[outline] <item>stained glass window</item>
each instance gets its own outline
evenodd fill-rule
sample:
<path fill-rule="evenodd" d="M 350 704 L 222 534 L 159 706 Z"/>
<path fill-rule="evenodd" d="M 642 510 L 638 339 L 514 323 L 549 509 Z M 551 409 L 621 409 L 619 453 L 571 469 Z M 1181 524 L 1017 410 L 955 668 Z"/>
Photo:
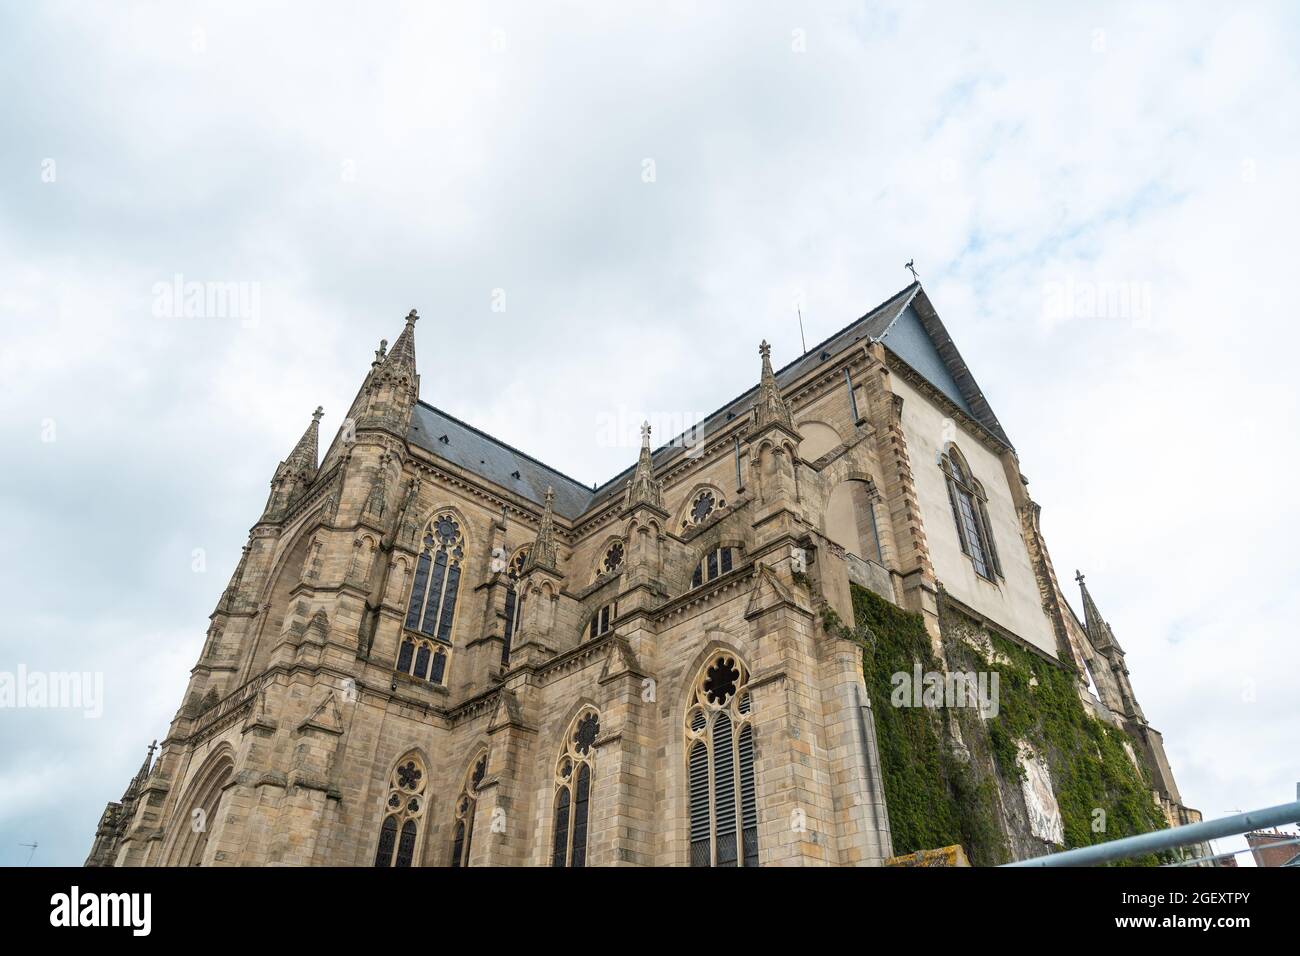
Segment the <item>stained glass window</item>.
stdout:
<path fill-rule="evenodd" d="M 485 775 L 488 757 L 484 753 L 475 763 L 467 775 L 464 787 L 454 807 L 455 818 L 453 832 L 452 856 L 449 865 L 456 867 L 469 865 L 478 787 Z"/>
<path fill-rule="evenodd" d="M 437 638 L 445 642 L 449 640 L 458 595 L 461 566 L 464 555 L 464 538 L 457 519 L 452 515 L 444 513 L 433 518 L 423 539 L 423 548 L 418 558 L 406 620 L 406 627 Z"/>
<path fill-rule="evenodd" d="M 728 546 L 712 549 L 703 557 L 693 573 L 691 587 L 697 587 L 731 571 L 735 565 L 736 559 L 736 549 Z"/>
<path fill-rule="evenodd" d="M 384 805 L 384 814 L 376 850 L 375 867 L 409 867 L 415 863 L 424 806 L 427 777 L 422 761 L 416 756 L 409 755 L 398 761 L 391 775 Z"/>
<path fill-rule="evenodd" d="M 421 680 L 443 684 L 448 657 L 441 645 L 451 645 L 465 543 L 458 520 L 448 512 L 432 518 L 422 540 L 422 550 L 418 558 L 405 623 L 408 633 L 401 642 L 395 669 Z"/>
<path fill-rule="evenodd" d="M 611 623 L 617 616 L 617 602 L 603 606 L 593 613 L 588 628 L 588 638 L 590 639 L 604 635 L 611 629 Z"/>
<path fill-rule="evenodd" d="M 591 804 L 591 788 L 596 749 L 594 745 L 600 733 L 599 715 L 589 709 L 579 716 L 571 727 L 563 750 L 556 766 L 554 810 L 554 828 L 552 838 L 552 867 L 584 867 L 586 862 Z"/>

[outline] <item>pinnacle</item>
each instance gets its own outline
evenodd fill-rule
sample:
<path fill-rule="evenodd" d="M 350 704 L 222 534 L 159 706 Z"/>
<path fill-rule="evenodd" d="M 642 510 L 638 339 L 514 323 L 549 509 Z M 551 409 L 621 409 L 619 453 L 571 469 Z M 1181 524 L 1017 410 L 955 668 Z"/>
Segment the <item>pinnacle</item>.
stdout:
<path fill-rule="evenodd" d="M 770 357 L 771 347 L 764 339 L 760 345 L 759 350 L 762 360 L 762 365 L 759 392 L 755 405 L 758 426 L 762 427 L 775 422 L 782 424 L 789 428 L 793 427 L 792 416 L 780 393 L 772 367 Z"/>
<path fill-rule="evenodd" d="M 312 421 L 285 461 L 285 465 L 293 470 L 313 475 L 317 469 L 318 459 L 318 448 L 319 424 L 324 412 L 323 407 L 318 406 L 312 416 Z"/>
<path fill-rule="evenodd" d="M 377 355 L 377 358 L 383 358 L 384 364 L 395 369 L 399 367 L 406 367 L 410 372 L 415 373 L 414 328 L 419 318 L 417 311 L 413 308 L 406 317 L 404 327 L 385 358 Z"/>

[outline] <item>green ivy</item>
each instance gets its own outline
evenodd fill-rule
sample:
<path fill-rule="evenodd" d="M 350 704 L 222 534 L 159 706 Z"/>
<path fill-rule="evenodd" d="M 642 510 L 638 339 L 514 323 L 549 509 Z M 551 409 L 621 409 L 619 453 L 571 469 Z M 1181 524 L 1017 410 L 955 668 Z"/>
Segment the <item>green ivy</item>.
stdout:
<path fill-rule="evenodd" d="M 1133 764 L 1123 744 L 1132 742 L 1126 733 L 1095 718 L 1085 708 L 1077 692 L 1077 674 L 1072 668 L 1048 660 L 996 634 L 988 633 L 999 662 L 992 665 L 964 644 L 959 650 L 979 668 L 999 672 L 999 715 L 988 722 L 990 748 L 1000 774 L 1007 780 L 1021 780 L 1017 742 L 1024 739 L 1047 763 L 1062 818 L 1066 848 L 1080 847 L 1166 827 L 1166 818 L 1154 802 L 1146 772 Z M 1104 811 L 1105 830 L 1094 829 L 1097 810 Z M 1151 857 L 1126 862 L 1148 865 L 1158 861 Z"/>
<path fill-rule="evenodd" d="M 963 843 L 957 802 L 946 777 L 952 759 L 945 748 L 939 714 L 927 708 L 896 708 L 889 705 L 892 674 L 901 671 L 911 672 L 916 661 L 926 670 L 938 670 L 938 662 L 932 655 L 929 636 L 920 616 L 903 610 L 854 584 L 852 591 L 855 619 L 860 630 L 865 629 L 870 636 L 863 649 L 865 682 L 872 700 L 881 768 L 895 854 Z"/>
<path fill-rule="evenodd" d="M 850 632 L 829 608 L 822 615 L 827 628 L 862 644 L 865 682 L 872 699 L 880 761 L 895 854 L 961 843 L 975 865 L 993 865 L 1009 860 L 1009 849 L 999 821 L 998 780 L 1017 786 L 1024 775 L 1017 759 L 1019 740 L 1026 740 L 1047 762 L 1060 808 L 1067 847 L 1082 846 L 1166 826 L 1163 815 L 1151 799 L 1149 784 L 1123 749 L 1128 735 L 1091 717 L 1078 697 L 1074 670 L 1031 653 L 996 634 L 988 634 L 999 660 L 995 667 L 955 635 L 960 628 L 944 621 L 944 653 L 962 670 L 996 670 L 999 675 L 999 715 L 985 722 L 971 714 L 954 715 L 947 709 L 890 706 L 893 674 L 921 665 L 923 671 L 942 670 L 920 615 L 903 610 L 863 587 L 851 586 L 856 628 Z M 965 760 L 954 753 L 952 720 L 960 721 L 962 737 L 976 756 Z M 1094 809 L 1106 811 L 1106 832 L 1093 832 Z M 1150 857 L 1132 863 L 1158 862 Z"/>

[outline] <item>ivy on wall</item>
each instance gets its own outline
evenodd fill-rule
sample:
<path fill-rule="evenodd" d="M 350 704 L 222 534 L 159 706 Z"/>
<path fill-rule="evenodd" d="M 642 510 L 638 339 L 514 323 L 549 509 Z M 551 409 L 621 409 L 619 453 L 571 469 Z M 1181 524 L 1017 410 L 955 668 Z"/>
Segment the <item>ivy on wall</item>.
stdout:
<path fill-rule="evenodd" d="M 898 671 L 911 672 L 916 661 L 926 670 L 937 670 L 940 664 L 932 655 L 929 637 L 919 615 L 908 613 L 861 587 L 852 584 L 853 610 L 860 634 L 867 634 L 863 650 L 865 682 L 872 700 L 881 768 L 895 854 L 962 843 L 958 805 L 944 773 L 948 763 L 940 714 L 927 708 L 896 708 L 889 705 L 892 675 Z"/>
<path fill-rule="evenodd" d="M 1166 827 L 1168 822 L 1155 803 L 1145 769 L 1136 766 L 1123 745 L 1133 743 L 1125 731 L 1102 722 L 1086 710 L 1077 692 L 1077 676 L 1073 668 L 1048 660 L 996 634 L 987 632 L 998 663 L 991 664 L 966 643 L 948 642 L 954 666 L 997 671 L 1000 675 L 999 714 L 987 722 L 989 745 L 1002 778 L 1017 781 L 1024 775 L 1017 760 L 1018 742 L 1024 740 L 1047 762 L 1063 824 L 1066 848 L 1076 848 Z M 1128 862 L 1149 864 L 1156 861 L 1150 857 Z"/>
<path fill-rule="evenodd" d="M 961 843 L 974 865 L 995 865 L 1011 859 L 999 804 L 999 790 L 1018 789 L 1023 772 L 1017 760 L 1018 742 L 1024 739 L 1047 763 L 1060 808 L 1067 847 L 1081 846 L 1163 827 L 1166 821 L 1152 799 L 1148 783 L 1123 748 L 1128 736 L 1091 716 L 1078 698 L 1074 671 L 1033 654 L 996 634 L 988 633 L 998 664 L 990 663 L 960 636 L 963 628 L 980 628 L 972 622 L 943 621 L 944 652 L 955 669 L 999 672 L 999 716 L 982 721 L 974 711 L 890 706 L 893 675 L 921 665 L 922 671 L 942 671 L 920 615 L 903 610 L 865 588 L 851 586 L 856 630 L 849 632 L 830 614 L 827 624 L 862 644 L 865 683 L 872 700 L 882 774 L 895 854 Z M 1106 813 L 1104 833 L 1093 826 L 1098 808 Z M 952 745 L 959 737 L 966 746 Z"/>

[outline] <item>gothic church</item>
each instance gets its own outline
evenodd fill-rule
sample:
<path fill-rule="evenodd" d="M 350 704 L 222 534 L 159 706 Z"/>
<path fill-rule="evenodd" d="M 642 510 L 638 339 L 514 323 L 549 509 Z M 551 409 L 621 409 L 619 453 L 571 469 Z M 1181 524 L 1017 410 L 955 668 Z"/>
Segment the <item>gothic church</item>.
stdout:
<path fill-rule="evenodd" d="M 86 865 L 637 866 L 883 865 L 895 854 L 873 709 L 890 706 L 866 691 L 862 647 L 830 622 L 854 620 L 853 591 L 863 588 L 919 616 L 939 649 L 942 605 L 1077 675 L 1078 694 L 1091 713 L 1128 733 L 1154 802 L 1172 824 L 1197 817 L 1182 805 L 1160 741 L 1138 707 L 1120 646 L 1085 589 L 1081 621 L 1062 594 L 1015 451 L 920 284 L 916 282 L 777 372 L 763 343 L 756 387 L 712 413 L 699 428 L 653 449 L 645 428 L 638 461 L 599 488 L 588 487 L 420 400 L 414 310 L 390 350 L 382 343 L 341 428 L 318 461 L 320 410 L 274 474 L 269 497 L 216 610 L 167 737 L 102 816 Z"/>

